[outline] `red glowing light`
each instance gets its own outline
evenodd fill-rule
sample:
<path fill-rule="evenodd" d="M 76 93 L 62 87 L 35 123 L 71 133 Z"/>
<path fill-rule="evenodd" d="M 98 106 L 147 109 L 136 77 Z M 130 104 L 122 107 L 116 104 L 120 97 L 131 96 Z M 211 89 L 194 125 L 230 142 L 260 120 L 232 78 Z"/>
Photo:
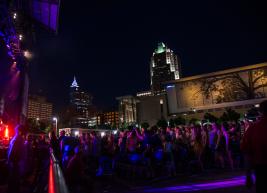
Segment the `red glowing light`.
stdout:
<path fill-rule="evenodd" d="M 53 167 L 53 163 L 51 159 L 50 159 L 49 174 L 49 193 L 55 193 L 54 180 Z"/>
<path fill-rule="evenodd" d="M 7 125 L 5 129 L 4 136 L 5 138 L 9 138 L 9 130 Z"/>

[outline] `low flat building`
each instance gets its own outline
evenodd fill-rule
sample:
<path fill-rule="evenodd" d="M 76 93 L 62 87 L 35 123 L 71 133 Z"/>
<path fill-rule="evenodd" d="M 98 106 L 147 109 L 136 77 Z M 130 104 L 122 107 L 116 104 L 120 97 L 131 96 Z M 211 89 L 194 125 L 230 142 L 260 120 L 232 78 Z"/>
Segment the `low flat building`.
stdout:
<path fill-rule="evenodd" d="M 224 70 L 205 74 L 182 78 L 178 80 L 166 82 L 166 86 L 168 110 L 168 115 L 181 115 L 198 118 L 202 118 L 206 112 L 219 116 L 225 111 L 225 108 L 231 108 L 240 113 L 244 113 L 249 109 L 257 105 L 262 101 L 267 99 L 267 62 L 258 64 Z"/>

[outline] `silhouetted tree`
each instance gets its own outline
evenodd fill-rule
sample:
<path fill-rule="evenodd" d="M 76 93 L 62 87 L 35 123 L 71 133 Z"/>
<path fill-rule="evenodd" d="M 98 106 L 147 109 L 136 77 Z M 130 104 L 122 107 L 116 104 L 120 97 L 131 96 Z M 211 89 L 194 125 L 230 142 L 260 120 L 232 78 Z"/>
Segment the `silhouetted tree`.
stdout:
<path fill-rule="evenodd" d="M 185 125 L 186 123 L 186 122 L 185 118 L 184 118 L 180 116 L 174 119 L 174 121 L 176 126 L 181 125 Z"/>
<path fill-rule="evenodd" d="M 212 92 L 216 91 L 220 93 L 216 100 L 217 103 L 223 102 L 227 102 L 237 100 L 241 100 L 259 98 L 264 97 L 264 92 L 260 91 L 259 90 L 259 89 L 267 86 L 267 80 L 266 75 L 265 73 L 266 69 L 259 69 L 255 70 L 251 70 L 246 72 L 247 74 L 246 78 L 243 77 L 241 73 L 235 73 L 219 76 L 203 79 L 201 85 L 201 89 L 200 89 L 206 97 L 207 98 L 211 97 Z M 221 86 L 220 86 L 216 83 L 221 80 Z"/>
<path fill-rule="evenodd" d="M 150 123 L 144 122 L 142 124 L 141 122 L 141 127 L 145 129 L 148 129 L 150 125 L 148 124 Z"/>
<path fill-rule="evenodd" d="M 168 125 L 167 121 L 164 119 L 160 119 L 159 121 L 158 119 L 157 126 L 161 128 L 166 128 Z"/>
<path fill-rule="evenodd" d="M 222 122 L 233 121 L 238 121 L 240 117 L 240 114 L 233 110 L 234 109 L 228 108 L 226 110 L 220 118 Z"/>
<path fill-rule="evenodd" d="M 206 120 L 210 122 L 217 122 L 218 120 L 219 119 L 215 116 L 209 113 L 205 113 L 204 118 Z"/>
<path fill-rule="evenodd" d="M 170 119 L 169 122 L 169 127 L 174 128 L 175 127 L 175 123 L 174 119 Z"/>
<path fill-rule="evenodd" d="M 193 119 L 192 117 L 189 121 L 189 124 L 196 124 L 200 121 L 198 119 L 193 117 Z"/>

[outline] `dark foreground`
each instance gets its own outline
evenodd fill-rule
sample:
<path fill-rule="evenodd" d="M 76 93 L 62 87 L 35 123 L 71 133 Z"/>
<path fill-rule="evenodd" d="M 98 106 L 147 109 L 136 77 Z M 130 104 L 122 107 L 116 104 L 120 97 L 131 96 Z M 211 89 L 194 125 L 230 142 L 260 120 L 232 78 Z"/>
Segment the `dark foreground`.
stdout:
<path fill-rule="evenodd" d="M 227 193 L 255 193 L 254 189 L 249 190 L 244 186 L 245 180 L 244 172 L 241 171 L 229 172 L 211 171 L 209 172 L 205 172 L 202 174 L 195 175 L 181 176 L 167 178 L 160 178 L 149 181 L 143 181 L 143 182 L 124 180 L 118 178 L 114 176 L 105 176 L 96 180 L 91 191 L 91 192 L 95 193 L 153 193 L 162 193 L 175 192 L 202 193 Z M 81 190 L 84 192 L 90 192 L 86 190 Z"/>

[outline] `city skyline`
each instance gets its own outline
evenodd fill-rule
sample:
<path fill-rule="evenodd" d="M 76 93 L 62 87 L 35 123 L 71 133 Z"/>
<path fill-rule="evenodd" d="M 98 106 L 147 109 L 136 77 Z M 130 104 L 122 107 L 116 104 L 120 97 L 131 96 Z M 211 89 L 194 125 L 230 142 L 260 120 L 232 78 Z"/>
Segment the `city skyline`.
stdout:
<path fill-rule="evenodd" d="M 31 90 L 35 92 L 41 89 L 56 106 L 57 111 L 68 102 L 68 86 L 75 74 L 81 87 L 93 94 L 95 104 L 101 107 L 116 105 L 116 97 L 131 94 L 150 89 L 150 58 L 155 48 L 159 42 L 164 42 L 181 58 L 183 77 L 187 76 L 206 73 L 236 67 L 249 65 L 267 61 L 267 47 L 265 17 L 262 17 L 261 6 L 257 5 L 251 6 L 244 2 L 232 2 L 228 1 L 220 2 L 195 2 L 193 7 L 191 3 L 183 2 L 173 2 L 162 4 L 156 1 L 152 4 L 148 2 L 139 3 L 123 2 L 92 1 L 81 4 L 69 2 L 63 3 L 60 18 L 60 26 L 57 36 L 53 37 L 40 32 L 37 36 L 38 45 L 35 50 L 34 56 L 31 66 Z M 84 26 L 84 22 L 89 24 Z"/>

